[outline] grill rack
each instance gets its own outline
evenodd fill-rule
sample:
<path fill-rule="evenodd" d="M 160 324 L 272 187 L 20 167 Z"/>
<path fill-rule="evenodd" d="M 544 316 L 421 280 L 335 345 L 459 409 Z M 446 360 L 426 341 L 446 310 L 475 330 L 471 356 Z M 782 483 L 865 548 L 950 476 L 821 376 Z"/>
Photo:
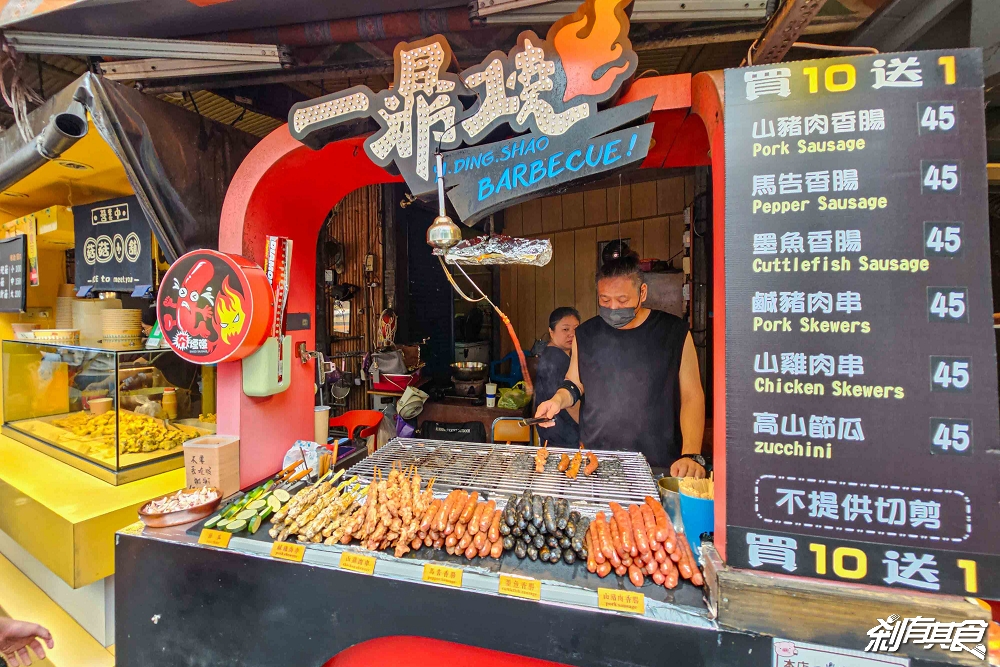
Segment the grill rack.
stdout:
<path fill-rule="evenodd" d="M 370 483 L 376 466 L 386 474 L 394 462 L 405 469 L 414 465 L 424 482 L 435 477 L 435 495 L 441 495 L 455 488 L 477 491 L 494 500 L 501 509 L 509 496 L 529 489 L 536 494 L 565 498 L 575 503 L 603 507 L 612 501 L 627 505 L 632 503 L 641 504 L 646 496 L 659 497 L 651 471 L 643 455 L 635 452 L 600 450 L 592 450 L 599 458 L 599 468 L 590 476 L 584 476 L 582 468 L 576 480 L 572 480 L 557 470 L 558 462 L 563 453 L 573 456 L 578 449 L 549 447 L 550 452 L 544 472 L 536 473 L 534 467 L 536 447 L 496 443 L 475 443 L 403 438 L 395 438 L 379 449 L 371 456 L 353 466 L 348 472 Z"/>

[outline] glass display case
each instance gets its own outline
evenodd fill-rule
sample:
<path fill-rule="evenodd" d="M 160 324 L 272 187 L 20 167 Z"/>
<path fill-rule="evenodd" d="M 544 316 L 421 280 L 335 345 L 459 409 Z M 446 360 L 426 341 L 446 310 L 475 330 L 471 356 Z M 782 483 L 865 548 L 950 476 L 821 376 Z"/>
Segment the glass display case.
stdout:
<path fill-rule="evenodd" d="M 198 366 L 181 359 L 170 350 L 121 349 L 108 346 L 72 346 L 32 341 L 2 341 L 3 433 L 112 484 L 124 483 L 183 466 L 182 444 L 190 438 L 215 433 L 214 368 Z"/>

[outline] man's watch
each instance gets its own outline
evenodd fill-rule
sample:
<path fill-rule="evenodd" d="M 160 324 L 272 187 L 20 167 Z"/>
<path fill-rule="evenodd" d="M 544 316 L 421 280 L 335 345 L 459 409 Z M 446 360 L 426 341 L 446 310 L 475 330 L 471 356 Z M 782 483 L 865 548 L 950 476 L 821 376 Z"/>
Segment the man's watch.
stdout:
<path fill-rule="evenodd" d="M 694 461 L 700 465 L 704 468 L 707 467 L 707 463 L 705 459 L 699 454 L 682 454 L 680 458 L 688 458 Z"/>

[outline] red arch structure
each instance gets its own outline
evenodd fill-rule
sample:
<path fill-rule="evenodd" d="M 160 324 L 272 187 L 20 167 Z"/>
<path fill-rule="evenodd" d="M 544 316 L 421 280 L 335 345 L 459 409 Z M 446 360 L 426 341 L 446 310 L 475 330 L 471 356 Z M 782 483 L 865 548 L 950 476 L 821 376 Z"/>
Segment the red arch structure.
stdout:
<path fill-rule="evenodd" d="M 402 180 L 372 163 L 363 149 L 364 136 L 341 140 L 315 152 L 292 138 L 285 124 L 263 139 L 241 164 L 227 192 L 221 216 L 219 250 L 241 255 L 263 266 L 267 235 L 283 236 L 294 240 L 287 313 L 310 313 L 311 328 L 291 333 L 293 348 L 302 341 L 310 351 L 315 345 L 316 244 L 322 223 L 331 209 L 348 193 L 363 186 Z M 723 220 L 724 210 L 724 154 L 721 73 L 685 74 L 637 79 L 619 99 L 619 104 L 656 96 L 649 122 L 654 122 L 653 144 L 642 168 L 713 166 L 715 257 L 714 319 L 715 343 L 714 453 L 720 489 L 724 489 L 725 428 Z M 278 470 L 282 455 L 295 439 L 312 439 L 315 368 L 312 361 L 304 365 L 296 358 L 292 360 L 292 383 L 287 391 L 268 398 L 251 398 L 242 394 L 241 361 L 221 363 L 218 369 L 219 432 L 240 436 L 240 475 L 242 487 L 255 482 Z M 724 549 L 724 512 L 717 512 L 716 544 Z M 725 500 L 719 492 L 716 502 L 724 509 Z"/>

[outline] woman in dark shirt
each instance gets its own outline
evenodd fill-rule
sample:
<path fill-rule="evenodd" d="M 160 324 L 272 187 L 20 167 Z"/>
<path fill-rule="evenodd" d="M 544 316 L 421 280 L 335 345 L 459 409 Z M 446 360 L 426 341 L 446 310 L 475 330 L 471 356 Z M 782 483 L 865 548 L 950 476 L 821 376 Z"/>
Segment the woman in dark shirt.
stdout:
<path fill-rule="evenodd" d="M 580 314 L 572 307 L 561 307 L 554 310 L 549 316 L 549 333 L 550 341 L 540 355 L 536 373 L 534 403 L 536 410 L 538 404 L 552 397 L 564 379 L 568 370 L 575 332 L 580 323 Z M 540 440 L 554 446 L 575 447 L 579 445 L 578 406 L 574 406 L 575 410 L 566 410 L 559 413 L 555 420 L 555 426 L 546 428 L 538 428 Z"/>

